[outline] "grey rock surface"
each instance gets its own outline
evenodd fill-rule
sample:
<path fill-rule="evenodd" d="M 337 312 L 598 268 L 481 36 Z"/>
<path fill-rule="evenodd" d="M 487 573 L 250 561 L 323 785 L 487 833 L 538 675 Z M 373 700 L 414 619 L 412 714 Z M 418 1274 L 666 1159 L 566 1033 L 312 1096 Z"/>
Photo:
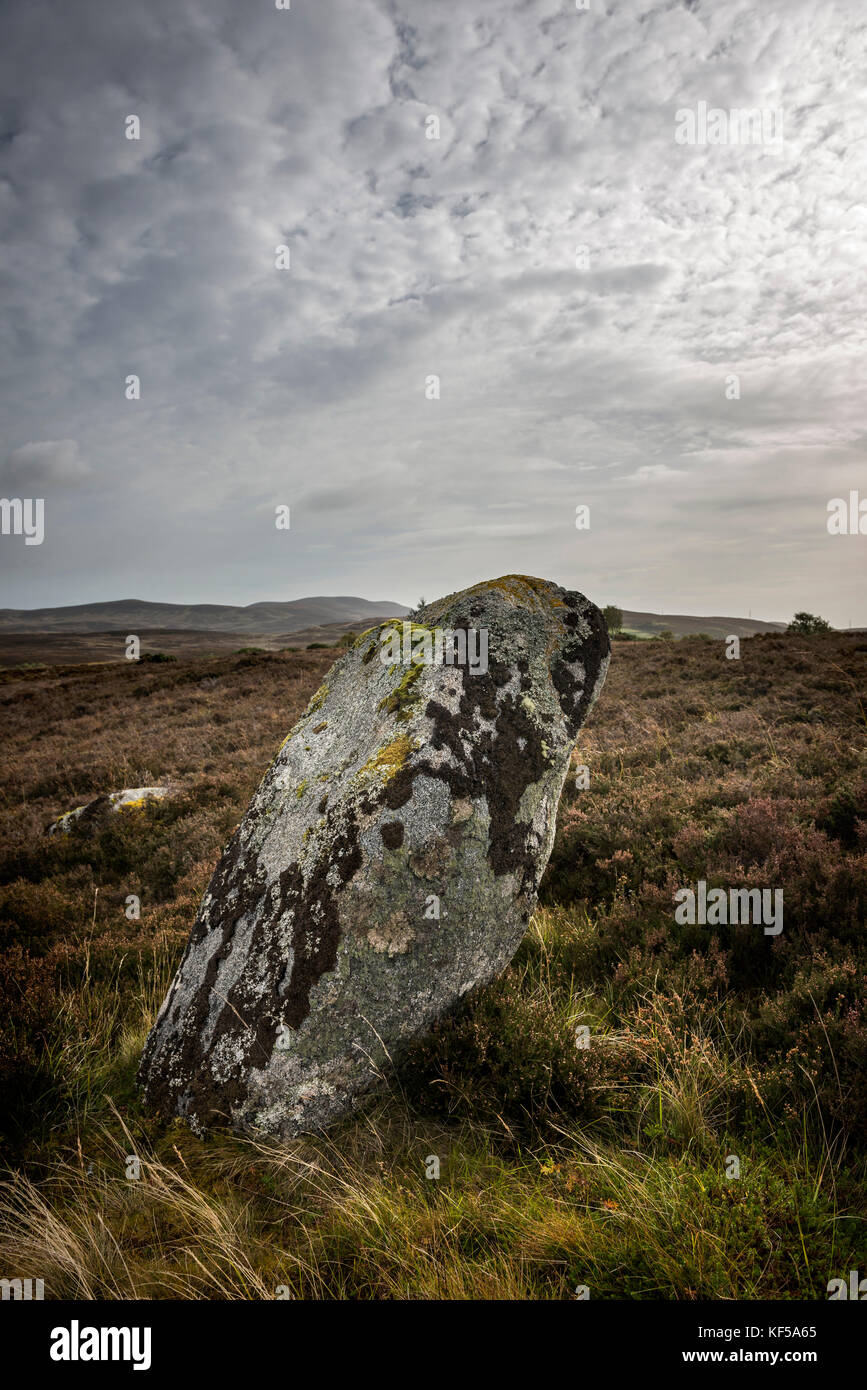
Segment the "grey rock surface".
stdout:
<path fill-rule="evenodd" d="M 524 934 L 554 839 L 556 814 L 575 739 L 604 682 L 610 648 L 602 615 L 584 596 L 532 577 L 510 576 L 469 588 L 362 634 L 335 665 L 282 746 L 214 872 L 180 966 L 145 1046 L 139 1075 L 147 1102 L 168 1116 L 184 1115 L 196 1129 L 223 1121 L 287 1137 L 332 1123 L 351 1110 L 400 1052 L 401 1043 L 430 1025 L 475 986 L 489 982 L 506 967 Z"/>
<path fill-rule="evenodd" d="M 101 827 L 112 813 L 140 809 L 146 801 L 158 800 L 171 795 L 171 787 L 150 787 L 128 788 L 101 795 L 84 805 L 66 812 L 48 827 L 47 835 L 67 834 L 74 828 Z"/>

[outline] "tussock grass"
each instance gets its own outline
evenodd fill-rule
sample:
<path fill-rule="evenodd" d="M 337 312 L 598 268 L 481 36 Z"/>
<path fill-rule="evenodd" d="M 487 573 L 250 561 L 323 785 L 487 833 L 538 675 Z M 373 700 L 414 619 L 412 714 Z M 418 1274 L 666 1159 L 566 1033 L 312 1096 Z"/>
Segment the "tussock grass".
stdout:
<path fill-rule="evenodd" d="M 142 1113 L 133 1078 L 142 1046 L 178 960 L 217 854 L 285 733 L 321 680 L 330 657 L 309 652 L 126 668 L 6 673 L 0 682 L 10 763 L 0 800 L 0 1066 L 5 1171 L 0 1189 L 0 1267 L 44 1280 L 48 1298 L 237 1298 L 568 1299 L 585 1283 L 594 1298 L 824 1298 L 827 1281 L 866 1264 L 867 1037 L 863 996 L 867 894 L 867 739 L 864 642 L 836 635 L 818 639 L 758 638 L 742 643 L 742 662 L 725 662 L 721 643 L 619 643 L 604 694 L 582 736 L 578 758 L 592 769 L 589 789 L 566 788 L 540 908 L 509 971 L 406 1052 L 399 1071 L 361 1113 L 328 1133 L 286 1143 L 216 1131 L 202 1138 Z M 772 942 L 753 928 L 674 928 L 671 893 L 698 880 L 785 888 L 785 932 Z M 181 793 L 87 836 L 44 840 L 43 826 L 74 801 L 116 786 L 174 780 Z M 124 916 L 127 894 L 141 896 L 141 918 Z M 127 1177 L 129 1155 L 141 1160 L 140 1178 Z M 590 1048 L 576 1045 L 579 1027 L 590 1028 Z M 439 1179 L 424 1176 L 431 1157 L 439 1159 Z"/>

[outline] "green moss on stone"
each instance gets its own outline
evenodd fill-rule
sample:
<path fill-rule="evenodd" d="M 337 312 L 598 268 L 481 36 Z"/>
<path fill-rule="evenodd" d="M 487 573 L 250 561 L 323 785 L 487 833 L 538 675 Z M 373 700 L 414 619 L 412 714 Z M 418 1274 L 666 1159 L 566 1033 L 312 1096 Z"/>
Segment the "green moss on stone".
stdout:
<path fill-rule="evenodd" d="M 328 694 L 328 686 L 327 682 L 323 682 L 311 699 L 306 712 L 308 716 L 316 712 L 324 703 Z"/>
<path fill-rule="evenodd" d="M 378 703 L 378 709 L 394 713 L 400 722 L 407 722 L 411 717 L 413 707 L 421 699 L 421 693 L 414 688 L 424 668 L 423 663 L 412 663 L 406 670 L 396 689 Z"/>
<path fill-rule="evenodd" d="M 385 746 L 360 769 L 359 775 L 369 772 L 385 772 L 388 779 L 393 777 L 404 765 L 413 747 L 413 742 L 408 736 L 402 735 Z"/>

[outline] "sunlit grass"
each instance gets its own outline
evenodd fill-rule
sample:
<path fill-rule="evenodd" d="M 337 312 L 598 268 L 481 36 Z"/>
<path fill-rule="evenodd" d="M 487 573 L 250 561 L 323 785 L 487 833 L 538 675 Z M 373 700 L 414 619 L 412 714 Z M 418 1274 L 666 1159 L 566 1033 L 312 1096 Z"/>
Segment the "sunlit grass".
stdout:
<path fill-rule="evenodd" d="M 268 662 L 183 663 L 147 672 L 26 673 L 35 695 L 11 730 L 0 862 L 1 1080 L 8 1107 L 6 1170 L 0 1194 L 0 1262 L 5 1270 L 44 1279 L 47 1298 L 232 1298 L 571 1299 L 582 1284 L 597 1298 L 825 1298 L 827 1280 L 867 1266 L 865 1167 L 867 1036 L 863 1007 L 867 746 L 861 701 L 866 661 L 850 640 L 743 642 L 741 664 L 725 662 L 720 643 L 619 643 L 608 682 L 575 757 L 592 769 L 588 789 L 567 784 L 542 901 L 510 970 L 407 1054 L 400 1072 L 361 1112 L 326 1134 L 288 1142 L 157 1123 L 141 1109 L 134 1078 L 142 1047 L 174 971 L 215 858 L 281 738 L 321 679 L 324 659 L 314 652 Z M 785 884 L 786 932 L 772 948 L 763 938 L 672 930 L 672 888 L 713 873 L 728 881 Z M 44 841 L 43 826 L 72 800 L 101 786 L 180 780 L 182 797 L 89 840 Z M 125 918 L 126 894 L 141 896 L 141 919 Z M 49 730 L 34 751 L 33 728 Z"/>

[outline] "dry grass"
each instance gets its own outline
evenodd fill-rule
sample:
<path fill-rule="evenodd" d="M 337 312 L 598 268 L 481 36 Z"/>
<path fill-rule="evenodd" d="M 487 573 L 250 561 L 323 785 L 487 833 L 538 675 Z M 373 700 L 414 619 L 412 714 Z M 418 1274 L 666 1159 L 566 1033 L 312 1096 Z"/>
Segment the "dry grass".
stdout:
<path fill-rule="evenodd" d="M 7 1171 L 0 1198 L 1 1272 L 44 1278 L 48 1297 L 319 1298 L 570 1298 L 581 1283 L 596 1297 L 736 1298 L 823 1297 L 827 1280 L 864 1265 L 867 1038 L 863 992 L 867 890 L 867 726 L 863 706 L 867 653 L 857 637 L 763 638 L 743 642 L 741 662 L 726 662 L 721 643 L 617 643 L 607 687 L 579 744 L 591 788 L 566 791 L 540 909 L 508 974 L 416 1045 L 381 1096 L 330 1135 L 282 1145 L 216 1131 L 203 1139 L 141 1113 L 134 1069 L 218 853 L 271 758 L 330 663 L 331 652 L 189 660 L 141 670 L 119 667 L 1 674 L 7 771 L 0 804 L 0 1071 Z M 785 888 L 785 931 L 772 941 L 754 928 L 675 928 L 671 893 L 701 877 L 723 884 Z M 58 813 L 104 789 L 169 781 L 179 788 L 175 799 L 118 818 L 97 835 L 45 840 L 42 830 Z M 129 893 L 141 897 L 141 919 L 123 915 Z M 590 1049 L 575 1048 L 577 1026 L 590 1027 Z M 141 1177 L 126 1177 L 128 1155 L 141 1159 Z M 726 1177 L 727 1156 L 740 1159 L 741 1178 Z M 439 1180 L 424 1176 L 431 1155 L 440 1158 Z"/>

